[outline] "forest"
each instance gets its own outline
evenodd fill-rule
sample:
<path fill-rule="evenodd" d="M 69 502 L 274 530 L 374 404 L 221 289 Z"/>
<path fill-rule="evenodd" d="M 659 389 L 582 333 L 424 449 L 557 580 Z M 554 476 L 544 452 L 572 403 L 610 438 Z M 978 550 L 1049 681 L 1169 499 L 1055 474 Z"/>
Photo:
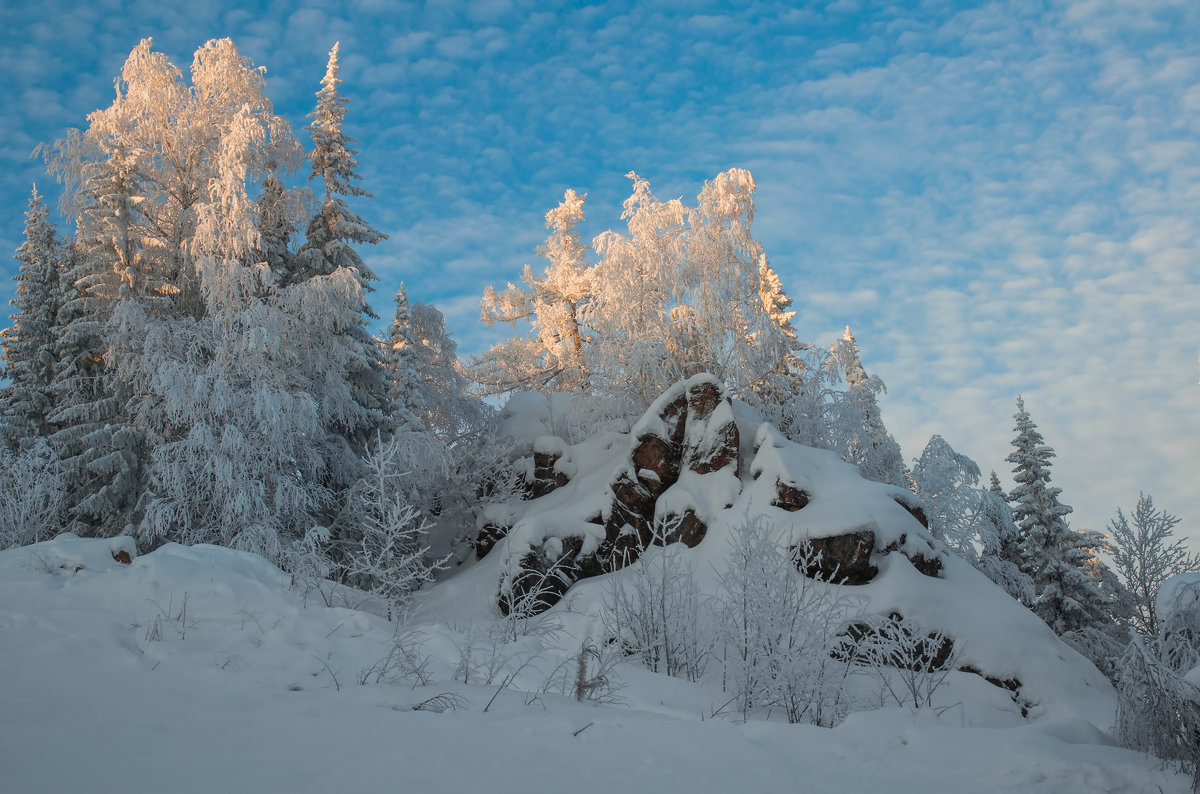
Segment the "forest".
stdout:
<path fill-rule="evenodd" d="M 940 656 L 946 635 L 877 611 L 848 623 L 842 594 L 855 564 L 816 531 L 781 540 L 750 506 L 761 475 L 779 489 L 760 498 L 797 515 L 825 504 L 797 473 L 834 455 L 866 483 L 853 486 L 907 512 L 882 522 L 864 552 L 875 563 L 893 549 L 936 566 L 969 566 L 1090 662 L 1116 690 L 1116 739 L 1200 775 L 1200 559 L 1173 533 L 1181 521 L 1144 494 L 1102 532 L 1075 530 L 1050 472 L 1055 454 L 1018 396 L 1013 419 L 1011 491 L 936 434 L 910 464 L 883 422 L 879 402 L 886 386 L 865 368 L 852 330 L 828 348 L 803 340 L 783 284 L 753 233 L 755 185 L 751 172 L 733 167 L 704 183 L 693 204 L 656 198 L 647 180 L 632 171 L 619 229 L 581 240 L 587 196 L 570 189 L 546 215 L 540 264 L 481 294 L 481 322 L 511 326 L 512 336 L 482 354 L 461 358 L 440 310 L 398 291 L 385 335 L 372 335 L 374 274 L 363 260 L 364 247 L 388 244 L 368 218 L 371 194 L 359 175 L 336 45 L 330 53 L 303 143 L 270 103 L 264 73 L 225 38 L 201 46 L 186 74 L 145 40 L 124 61 L 112 105 L 89 114 L 83 127 L 39 148 L 73 228 L 56 229 L 45 197 L 35 188 L 29 200 L 11 325 L 1 333 L 5 383 L 0 389 L 0 551 L 72 534 L 80 538 L 130 538 L 141 556 L 170 544 L 213 544 L 260 556 L 289 574 L 297 587 L 354 589 L 380 599 L 387 617 L 398 620 L 419 593 L 492 555 L 506 554 L 493 605 L 510 619 L 534 620 L 583 578 L 645 567 L 648 573 L 607 593 L 605 628 L 653 671 L 697 681 L 720 641 L 742 653 L 723 673 L 742 716 L 772 708 L 790 721 L 835 726 L 852 710 L 838 680 L 850 664 L 894 670 L 886 685 L 897 703 L 927 704 L 951 664 Z M 725 599 L 708 618 L 713 636 L 699 640 L 697 592 L 688 592 L 676 546 L 693 547 L 729 524 L 728 568 L 707 589 Z M 612 662 L 600 646 L 583 646 L 575 693 L 599 690 Z M 615 465 L 595 506 L 584 474 Z M 632 463 L 605 463 L 617 437 L 630 438 Z M 583 506 L 534 509 L 567 490 Z"/>

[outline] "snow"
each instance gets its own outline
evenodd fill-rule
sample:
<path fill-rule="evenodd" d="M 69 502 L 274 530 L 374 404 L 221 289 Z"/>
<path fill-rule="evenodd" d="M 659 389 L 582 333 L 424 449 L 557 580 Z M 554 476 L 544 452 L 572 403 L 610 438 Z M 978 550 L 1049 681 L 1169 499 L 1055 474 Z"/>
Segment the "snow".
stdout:
<path fill-rule="evenodd" d="M 423 594 L 419 627 L 433 676 L 429 683 L 359 681 L 391 648 L 394 626 L 366 612 L 327 607 L 322 598 L 293 589 L 289 576 L 257 556 L 212 546 L 165 546 L 124 565 L 113 560 L 111 542 L 65 537 L 0 554 L 0 759 L 5 790 L 26 792 L 121 791 L 376 791 L 730 791 L 1051 792 L 1188 791 L 1188 780 L 1162 771 L 1154 759 L 1108 745 L 1107 735 L 1090 721 L 1062 716 L 999 727 L 964 727 L 962 709 L 858 712 L 834 730 L 764 720 L 740 721 L 721 713 L 720 689 L 656 675 L 626 662 L 619 666 L 621 704 L 577 703 L 554 688 L 554 673 L 594 623 L 582 612 L 549 613 L 549 631 L 496 641 L 494 606 L 464 617 L 466 603 L 487 603 L 462 585 L 489 566 L 489 559 Z M 520 668 L 507 687 L 484 683 L 487 659 L 503 657 L 503 677 Z M 468 645 L 479 656 L 470 684 L 454 674 Z M 458 706 L 440 713 L 413 708 L 440 695 Z"/>
<path fill-rule="evenodd" d="M 1169 622 L 1173 616 L 1182 611 L 1195 608 L 1200 602 L 1200 572 L 1184 572 L 1170 577 L 1161 584 L 1158 590 L 1155 601 L 1155 612 L 1159 621 L 1163 623 Z"/>

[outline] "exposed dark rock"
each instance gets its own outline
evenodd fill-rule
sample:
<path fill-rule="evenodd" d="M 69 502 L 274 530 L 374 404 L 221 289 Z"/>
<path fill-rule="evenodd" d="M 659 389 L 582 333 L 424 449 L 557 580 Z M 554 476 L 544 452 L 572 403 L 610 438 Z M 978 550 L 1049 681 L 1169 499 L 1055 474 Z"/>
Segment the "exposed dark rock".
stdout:
<path fill-rule="evenodd" d="M 705 537 L 708 527 L 706 523 L 699 518 L 691 508 L 684 510 L 682 514 L 665 516 L 663 520 L 663 526 L 665 530 L 664 544 L 683 542 L 687 547 L 692 548 L 699 544 Z"/>
<path fill-rule="evenodd" d="M 810 501 L 810 494 L 792 485 L 779 481 L 776 487 L 776 499 L 771 502 L 772 505 L 790 512 L 795 512 L 805 507 Z"/>
<path fill-rule="evenodd" d="M 660 411 L 659 415 L 667 429 L 667 440 L 678 449 L 682 444 L 688 412 L 688 395 L 682 392 L 674 399 L 666 403 Z"/>
<path fill-rule="evenodd" d="M 689 421 L 706 421 L 712 414 L 716 407 L 722 400 L 722 394 L 720 386 L 714 380 L 705 380 L 692 384 L 688 389 L 686 396 L 688 415 Z"/>
<path fill-rule="evenodd" d="M 894 667 L 913 670 L 938 670 L 945 669 L 954 652 L 953 638 L 938 632 L 930 632 L 923 637 L 918 636 L 916 627 L 897 612 L 892 612 L 882 621 L 863 621 L 849 625 L 842 635 L 846 640 L 834 650 L 834 655 L 844 660 L 848 654 L 853 661 L 861 663 L 883 663 Z M 880 658 L 877 651 L 882 648 L 891 649 Z M 865 650 L 864 645 L 872 650 Z"/>
<path fill-rule="evenodd" d="M 545 611 L 560 601 L 569 588 L 579 577 L 579 569 L 574 563 L 574 557 L 578 553 L 579 545 L 569 550 L 565 542 L 563 553 L 553 560 L 542 547 L 526 553 L 520 560 L 518 573 L 513 579 L 508 592 L 502 589 L 499 595 L 498 604 L 502 614 L 507 615 L 517 612 L 523 615 L 534 615 Z"/>
<path fill-rule="evenodd" d="M 1004 689 L 1012 693 L 1018 693 L 1022 685 L 1019 679 L 1013 678 L 1003 679 L 985 674 L 982 670 L 969 665 L 965 665 L 958 668 L 961 672 L 968 673 L 980 676 L 986 681 L 994 686 Z"/>
<path fill-rule="evenodd" d="M 941 559 L 936 556 L 927 557 L 919 553 L 906 554 L 906 555 L 917 571 L 928 577 L 938 578 L 943 567 Z"/>
<path fill-rule="evenodd" d="M 917 502 L 915 496 L 910 497 L 892 496 L 893 500 L 898 504 L 917 520 L 925 529 L 929 529 L 928 519 L 922 508 Z"/>
<path fill-rule="evenodd" d="M 652 517 L 654 512 L 655 496 L 640 480 L 633 477 L 626 471 L 622 471 L 610 485 L 615 502 L 614 507 L 620 506 L 628 512 L 645 517 Z"/>
<path fill-rule="evenodd" d="M 1016 678 L 1001 679 L 995 676 L 988 675 L 981 670 L 972 666 L 965 665 L 958 668 L 962 672 L 977 675 L 981 677 L 990 684 L 997 687 L 1008 691 L 1014 703 L 1019 707 L 1022 717 L 1028 717 L 1029 709 L 1034 705 L 1022 697 L 1020 692 L 1022 684 L 1020 680 Z"/>
<path fill-rule="evenodd" d="M 810 538 L 808 542 L 812 552 L 805 561 L 804 555 L 795 555 L 797 568 L 808 577 L 850 585 L 861 585 L 869 582 L 878 574 L 878 568 L 869 562 L 875 546 L 875 533 L 870 530 L 860 530 L 849 534 L 823 538 Z M 797 550 L 793 548 L 791 553 L 795 554 Z"/>
<path fill-rule="evenodd" d="M 926 547 L 927 554 L 917 550 L 908 549 L 908 538 L 906 534 L 902 534 L 899 539 L 886 547 L 881 553 L 888 554 L 899 550 L 912 564 L 916 570 L 926 576 L 933 578 L 938 578 L 943 567 L 942 561 L 931 545 Z"/>
<path fill-rule="evenodd" d="M 486 556 L 500 539 L 505 538 L 512 527 L 489 522 L 480 529 L 473 544 L 475 548 L 477 558 L 481 559 Z"/>
<path fill-rule="evenodd" d="M 740 434 L 731 416 L 722 425 L 707 432 L 691 432 L 692 438 L 703 439 L 702 446 L 687 449 L 682 456 L 688 469 L 700 474 L 706 474 L 734 465 L 733 474 L 737 476 L 738 457 Z M 693 427 L 710 423 L 717 406 L 723 402 L 728 402 L 719 385 L 714 381 L 702 381 L 691 386 L 687 393 L 687 426 Z"/>
<path fill-rule="evenodd" d="M 556 469 L 556 465 L 563 455 L 562 450 L 539 450 L 535 448 L 533 456 L 533 479 L 529 486 L 529 493 L 531 498 L 539 498 L 564 485 L 568 482 L 567 476 L 562 472 Z"/>
<path fill-rule="evenodd" d="M 677 481 L 680 471 L 680 446 L 653 434 L 648 434 L 639 438 L 632 452 L 632 461 L 639 480 L 647 491 L 652 494 L 651 499 L 655 498 Z M 646 476 L 649 472 L 654 476 Z"/>
<path fill-rule="evenodd" d="M 685 455 L 688 469 L 699 474 L 706 474 L 732 466 L 735 478 L 738 474 L 738 453 L 740 438 L 736 424 L 731 420 L 705 436 L 711 441 L 702 448 L 690 448 Z"/>

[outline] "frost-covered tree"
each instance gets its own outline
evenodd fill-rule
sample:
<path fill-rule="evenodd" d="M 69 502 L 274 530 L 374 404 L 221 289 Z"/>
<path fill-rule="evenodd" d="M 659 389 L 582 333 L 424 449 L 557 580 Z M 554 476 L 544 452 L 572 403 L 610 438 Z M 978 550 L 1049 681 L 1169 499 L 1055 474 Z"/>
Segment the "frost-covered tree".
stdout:
<path fill-rule="evenodd" d="M 146 39 L 125 59 L 112 105 L 89 115 L 87 129 L 73 132 L 44 151 L 49 169 L 67 184 L 63 205 L 77 217 L 77 262 L 69 284 L 73 293 L 61 313 L 59 400 L 54 441 L 67 467 L 76 519 L 105 525 L 99 532 L 119 531 L 138 519 L 146 482 L 145 467 L 149 452 L 172 432 L 146 382 L 156 363 L 149 347 L 173 336 L 155 331 L 199 320 L 209 309 L 202 291 L 194 238 L 223 160 L 221 150 L 241 114 L 256 120 L 264 129 L 262 149 L 277 163 L 297 163 L 299 151 L 286 121 L 272 112 L 261 70 L 252 66 L 227 39 L 209 41 L 195 52 L 189 79 Z M 167 345 L 180 345 L 185 333 Z"/>
<path fill-rule="evenodd" d="M 0 390 L 0 439 L 13 447 L 23 441 L 47 435 L 51 428 L 47 421 L 53 410 L 52 388 L 56 361 L 56 339 L 57 311 L 63 300 L 60 278 L 60 246 L 46 206 L 35 185 L 29 203 L 24 232 L 25 239 L 15 254 L 21 264 L 16 278 L 18 291 L 10 304 L 17 310 L 11 316 L 12 326 L 0 332 L 0 347 L 4 360 L 3 374 L 10 382 Z"/>
<path fill-rule="evenodd" d="M 830 409 L 830 429 L 832 448 L 846 461 L 857 465 L 863 478 L 907 488 L 908 480 L 900 447 L 884 425 L 877 397 L 887 391 L 880 377 L 868 375 L 862 366 L 855 338 L 847 326 L 843 339 L 833 347 L 831 353 L 841 366 L 847 386 L 846 390 Z"/>
<path fill-rule="evenodd" d="M 1134 628 L 1145 636 L 1155 636 L 1158 632 L 1158 621 L 1155 611 L 1155 600 L 1162 584 L 1169 578 L 1182 572 L 1200 570 L 1200 556 L 1190 552 L 1182 539 L 1174 539 L 1174 531 L 1181 519 L 1155 507 L 1151 495 L 1142 493 L 1129 517 L 1118 507 L 1116 518 L 1111 520 L 1108 527 L 1112 545 L 1111 557 L 1129 592 L 1132 608 L 1131 621 Z"/>
<path fill-rule="evenodd" d="M 344 578 L 350 582 L 385 599 L 389 608 L 389 618 L 398 615 L 411 593 L 430 580 L 447 560 L 432 557 L 428 541 L 431 527 L 411 491 L 410 466 L 431 464 L 429 457 L 417 458 L 422 448 L 413 446 L 414 441 L 422 443 L 411 431 L 403 430 L 386 441 L 381 438 L 370 449 L 364 461 L 363 476 L 355 482 L 347 494 L 344 507 L 338 518 L 338 534 Z"/>
<path fill-rule="evenodd" d="M 128 140 L 114 137 L 99 139 L 94 160 L 82 162 L 76 175 L 81 183 L 75 196 L 77 238 L 68 251 L 63 270 L 64 300 L 57 316 L 57 362 L 54 386 L 55 414 L 50 418 L 56 429 L 50 440 L 62 462 L 72 529 L 81 535 L 111 535 L 124 531 L 137 504 L 142 477 L 143 434 L 129 424 L 131 388 L 116 377 L 109 349 L 110 328 L 115 308 L 122 297 L 144 300 L 147 293 L 137 290 L 148 281 L 139 277 L 144 262 L 142 236 L 143 222 L 139 209 L 145 202 L 144 175 Z"/>
<path fill-rule="evenodd" d="M 1016 484 L 1009 494 L 1019 532 L 1022 569 L 1033 579 L 1035 594 L 1032 609 L 1059 635 L 1081 631 L 1105 621 L 1106 599 L 1087 567 L 1094 558 L 1092 551 L 1094 541 L 1070 528 L 1064 518 L 1073 510 L 1059 501 L 1060 489 L 1050 484 L 1050 469 L 1054 450 L 1047 445 L 1025 408 L 1022 398 L 1018 398 L 1013 450 L 1005 460 L 1014 464 L 1013 475 Z"/>
<path fill-rule="evenodd" d="M 753 710 L 781 709 L 790 723 L 802 722 L 831 727 L 842 721 L 850 708 L 845 687 L 853 666 L 845 654 L 836 654 L 845 625 L 862 608 L 837 586 L 801 575 L 797 568 L 813 561 L 814 551 L 806 545 L 787 554 L 764 522 L 757 518 L 734 530 L 725 569 L 719 574 L 720 589 L 716 602 L 716 623 L 725 671 L 723 678 L 745 717 Z"/>
<path fill-rule="evenodd" d="M 473 363 L 474 378 L 488 393 L 505 393 L 517 389 L 571 391 L 582 389 L 587 384 L 587 367 L 583 351 L 589 335 L 583 319 L 591 293 L 591 272 L 585 260 L 586 247 L 582 244 L 576 227 L 584 218 L 585 197 L 568 188 L 561 203 L 546 215 L 546 227 L 552 231 L 538 251 L 549 263 L 541 275 L 534 275 L 530 266 L 526 266 L 519 285 L 509 284 L 501 293 L 489 286 L 481 303 L 481 319 L 491 328 L 496 322 L 529 323 L 529 335 L 502 341 Z"/>
<path fill-rule="evenodd" d="M 1125 746 L 1154 755 L 1193 775 L 1193 790 L 1200 791 L 1200 690 L 1197 686 L 1200 677 L 1200 579 L 1195 573 L 1183 573 L 1167 579 L 1162 584 L 1153 613 L 1156 619 L 1156 632 L 1151 635 L 1132 632 L 1127 648 L 1115 666 L 1118 701 L 1116 736 Z"/>
<path fill-rule="evenodd" d="M 372 195 L 357 184 L 360 179 L 355 150 L 350 147 L 354 139 L 346 135 L 343 128 L 349 99 L 340 93 L 340 43 L 335 43 L 329 54 L 326 72 L 317 95 L 317 107 L 309 116 L 312 121 L 308 128 L 315 146 L 307 156 L 312 166 L 310 180 L 318 182 L 322 189 L 319 208 L 308 224 L 305 243 L 299 254 L 296 278 L 301 279 L 317 275 L 328 275 L 339 267 L 354 268 L 365 290 L 377 277 L 365 264 L 354 245 L 375 244 L 388 238 L 350 208 L 345 197 L 368 197 Z"/>
<path fill-rule="evenodd" d="M 147 324 L 132 305 L 123 319 L 129 329 L 143 328 L 147 334 L 141 358 L 143 369 L 127 374 L 153 396 L 166 427 L 152 454 L 152 479 L 143 529 L 145 539 L 169 538 L 186 542 L 217 542 L 253 551 L 279 562 L 313 525 L 325 499 L 325 452 L 316 403 L 297 360 L 305 354 L 303 333 L 328 320 L 319 287 L 304 288 L 314 294 L 288 297 L 311 299 L 319 311 L 298 314 L 296 305 L 271 301 L 272 270 L 257 258 L 260 240 L 247 187 L 261 177 L 270 158 L 269 125 L 245 107 L 230 123 L 220 144 L 218 168 L 204 200 L 197 205 L 196 232 L 191 241 L 206 311 L 197 321 Z M 342 277 L 340 285 L 320 285 L 345 296 L 341 303 L 356 307 L 362 293 L 356 278 Z"/>
<path fill-rule="evenodd" d="M 417 347 L 413 337 L 413 325 L 412 310 L 403 282 L 395 296 L 396 310 L 387 336 L 383 341 L 383 365 L 388 384 L 388 403 L 392 424 L 398 429 L 421 430 L 423 425 L 418 415 L 424 408 L 424 400 L 420 390 L 422 376 L 419 370 Z"/>
<path fill-rule="evenodd" d="M 754 216 L 755 181 L 747 170 L 732 169 L 705 183 L 694 209 L 677 200 L 662 202 L 651 193 L 648 181 L 631 172 L 635 190 L 623 205 L 628 234 L 606 231 L 593 242 L 600 259 L 594 270 L 592 299 L 586 316 L 593 333 L 590 372 L 597 390 L 645 405 L 669 384 L 699 372 L 711 371 L 739 395 L 777 390 L 777 375 L 791 371 L 790 361 L 796 347 L 785 304 L 761 247 L 749 232 Z"/>
<path fill-rule="evenodd" d="M 272 271 L 276 285 L 291 282 L 293 262 L 292 239 L 302 221 L 307 217 L 312 192 L 307 189 L 288 189 L 279 175 L 279 165 L 273 163 L 268 165 L 256 203 L 257 227 L 259 233 L 258 260 L 265 262 Z"/>
<path fill-rule="evenodd" d="M 375 317 L 364 298 L 376 276 L 363 261 L 355 245 L 380 243 L 387 236 L 375 229 L 349 206 L 345 197 L 370 197 L 369 193 L 358 186 L 357 159 L 343 128 L 348 100 L 340 92 L 339 43 L 331 49 L 309 128 L 315 146 L 308 156 L 312 166 L 310 180 L 320 184 L 319 208 L 306 227 L 306 241 L 295 257 L 285 287 L 319 277 L 332 277 L 340 272 L 352 274 L 358 280 L 364 296 L 352 322 L 339 321 L 332 330 L 337 338 L 326 342 L 327 347 L 338 349 L 338 367 L 328 368 L 320 360 L 312 361 L 307 375 L 319 384 L 321 419 L 329 432 L 348 441 L 351 449 L 360 454 L 381 430 L 386 429 L 387 394 L 384 373 L 378 359 L 376 344 L 366 329 L 367 319 Z M 352 467 L 344 460 L 335 470 L 345 469 L 352 479 Z"/>
<path fill-rule="evenodd" d="M 995 545 L 984 543 L 976 567 L 1017 600 L 1030 607 L 1034 599 L 1034 585 L 1029 575 L 1022 570 L 1019 546 L 1020 538 L 1007 497 L 1000 485 L 998 477 L 993 469 L 989 476 L 989 487 L 982 492 L 978 519 L 989 527 L 982 535 L 995 539 Z"/>
<path fill-rule="evenodd" d="M 424 426 L 449 445 L 465 437 L 477 434 L 483 428 L 492 412 L 479 398 L 469 392 L 469 380 L 460 363 L 457 352 L 457 344 L 446 329 L 444 316 L 436 307 L 418 301 L 412 305 L 412 334 L 416 350 L 417 370 L 420 374 L 418 389 L 421 407 L 418 414 Z"/>
<path fill-rule="evenodd" d="M 1015 542 L 1018 534 L 1004 496 L 991 488 L 979 488 L 980 469 L 972 459 L 957 452 L 939 435 L 933 435 L 912 469 L 912 480 L 933 534 L 1014 597 L 1026 603 L 1032 603 L 1032 581 L 1014 562 L 1003 558 L 1001 550 L 1005 544 Z M 992 471 L 991 486 L 998 488 L 998 481 Z"/>
<path fill-rule="evenodd" d="M 977 525 L 976 518 L 980 505 L 981 495 L 977 486 L 980 475 L 979 466 L 967 456 L 957 452 L 939 435 L 933 435 L 912 468 L 912 477 L 932 534 L 944 542 L 966 559 L 973 561 L 978 558 L 979 530 L 988 531 L 991 527 Z"/>
<path fill-rule="evenodd" d="M 26 545 L 48 539 L 58 533 L 61 527 L 64 486 L 61 467 L 51 447 L 44 438 L 33 438 L 17 450 L 0 445 L 0 550 L 16 546 Z"/>

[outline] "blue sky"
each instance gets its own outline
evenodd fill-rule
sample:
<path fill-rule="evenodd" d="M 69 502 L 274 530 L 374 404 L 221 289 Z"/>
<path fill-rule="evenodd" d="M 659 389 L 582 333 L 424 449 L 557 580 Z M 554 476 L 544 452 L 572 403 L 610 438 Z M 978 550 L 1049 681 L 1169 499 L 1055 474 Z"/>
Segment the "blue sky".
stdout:
<path fill-rule="evenodd" d="M 517 278 L 544 236 L 543 217 L 569 187 L 588 194 L 586 237 L 617 226 L 630 169 L 648 178 L 657 196 L 693 201 L 704 180 L 734 165 L 752 170 L 759 186 L 755 231 L 794 301 L 800 337 L 826 346 L 851 325 L 867 367 L 888 383 L 884 418 L 911 459 L 934 432 L 1010 484 L 1007 456 L 1018 393 L 1058 456 L 1053 474 L 1078 528 L 1102 528 L 1119 504 L 1131 508 L 1141 488 L 1177 515 L 1200 547 L 1200 265 L 1200 5 L 1189 0 L 1107 0 L 995 2 L 668 3 L 534 4 L 497 0 L 410 5 L 376 0 L 306 3 L 48 2 L 0 9 L 1 252 L 19 245 L 30 183 L 56 198 L 57 188 L 28 153 L 111 102 L 114 78 L 131 47 L 147 35 L 182 68 L 205 39 L 227 35 L 266 72 L 270 95 L 301 137 L 330 46 L 340 39 L 349 133 L 359 138 L 362 185 L 376 195 L 358 209 L 391 239 L 365 254 L 382 279 L 372 304 L 385 316 L 401 279 L 414 299 L 439 305 L 463 351 L 481 350 L 505 332 L 480 325 L 477 304 L 485 286 Z"/>

